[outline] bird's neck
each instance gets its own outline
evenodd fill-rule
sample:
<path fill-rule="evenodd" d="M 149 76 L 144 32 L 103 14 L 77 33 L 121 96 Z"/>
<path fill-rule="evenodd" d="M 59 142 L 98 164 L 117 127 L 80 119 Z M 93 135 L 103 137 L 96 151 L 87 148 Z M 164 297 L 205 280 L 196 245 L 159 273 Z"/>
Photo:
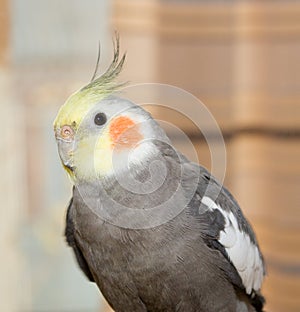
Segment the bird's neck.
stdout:
<path fill-rule="evenodd" d="M 159 152 L 154 153 L 150 156 L 133 163 L 114 173 L 89 181 L 82 181 L 78 180 L 74 185 L 84 197 L 88 197 L 91 200 L 101 200 L 102 202 L 110 200 L 123 206 L 138 209 L 144 209 L 151 208 L 159 204 L 163 194 L 172 194 L 172 191 L 175 191 L 181 178 L 181 163 L 173 156 L 166 156 L 166 152 L 158 149 Z"/>

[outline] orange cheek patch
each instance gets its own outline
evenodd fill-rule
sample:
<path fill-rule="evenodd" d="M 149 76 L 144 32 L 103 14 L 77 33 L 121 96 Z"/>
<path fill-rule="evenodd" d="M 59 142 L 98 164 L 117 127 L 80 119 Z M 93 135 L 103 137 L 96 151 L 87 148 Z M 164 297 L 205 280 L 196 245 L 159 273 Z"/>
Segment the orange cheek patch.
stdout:
<path fill-rule="evenodd" d="M 137 125 L 129 117 L 123 116 L 121 116 L 116 118 L 111 122 L 109 132 L 113 147 L 115 147 L 119 149 L 125 148 L 129 148 L 135 145 L 142 139 L 142 135 L 140 133 Z"/>

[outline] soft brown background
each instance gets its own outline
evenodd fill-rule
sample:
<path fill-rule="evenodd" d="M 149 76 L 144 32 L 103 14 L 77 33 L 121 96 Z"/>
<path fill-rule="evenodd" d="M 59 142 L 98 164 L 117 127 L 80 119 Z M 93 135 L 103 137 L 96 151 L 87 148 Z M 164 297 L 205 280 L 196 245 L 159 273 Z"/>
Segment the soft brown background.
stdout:
<path fill-rule="evenodd" d="M 98 291 L 90 286 L 78 270 L 71 254 L 67 253 L 62 237 L 64 208 L 70 193 L 70 186 L 60 169 L 52 134 L 51 124 L 58 108 L 70 93 L 90 79 L 95 60 L 97 42 L 100 36 L 102 46 L 103 64 L 108 64 L 111 50 L 110 31 L 116 29 L 120 32 L 122 49 L 127 51 L 127 61 L 122 78 L 133 83 L 152 82 L 171 84 L 188 91 L 200 99 L 212 112 L 223 132 L 227 150 L 226 184 L 234 194 L 255 229 L 267 263 L 268 274 L 263 289 L 267 302 L 266 311 L 300 311 L 300 69 L 300 1 L 203 1 L 115 0 L 98 7 L 93 0 L 85 10 L 75 1 L 52 8 L 54 13 L 48 12 L 50 29 L 44 29 L 45 22 L 37 18 L 32 28 L 39 26 L 46 37 L 31 37 L 37 34 L 16 26 L 20 19 L 15 11 L 30 25 L 32 19 L 39 15 L 33 0 L 20 10 L 20 1 L 0 0 L 0 99 L 2 132 L 1 137 L 1 197 L 0 240 L 2 257 L 0 261 L 0 311 L 50 311 L 103 311 L 105 305 L 98 303 Z M 209 168 L 211 159 L 206 142 L 191 123 L 178 114 L 155 107 L 152 111 L 155 117 L 168 121 L 183 129 L 191 138 L 197 150 L 200 163 Z M 171 133 L 174 143 L 183 152 L 187 151 L 186 143 Z M 21 38 L 28 40 L 23 46 Z M 221 143 L 215 138 L 215 146 Z"/>

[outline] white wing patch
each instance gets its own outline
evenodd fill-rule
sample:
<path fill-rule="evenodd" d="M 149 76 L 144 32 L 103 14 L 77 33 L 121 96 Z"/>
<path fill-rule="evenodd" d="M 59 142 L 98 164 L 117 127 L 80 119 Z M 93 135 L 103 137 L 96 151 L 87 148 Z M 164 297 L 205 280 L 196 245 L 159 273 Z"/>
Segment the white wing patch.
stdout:
<path fill-rule="evenodd" d="M 245 287 L 247 293 L 251 294 L 252 290 L 258 291 L 260 289 L 262 282 L 264 273 L 263 262 L 256 245 L 251 242 L 248 234 L 243 232 L 239 229 L 237 220 L 233 213 L 225 211 L 210 198 L 205 195 L 200 202 L 207 206 L 210 211 L 217 209 L 221 212 L 225 220 L 225 226 L 224 230 L 220 232 L 220 236 L 218 240 L 224 247 L 229 257 L 239 274 Z"/>

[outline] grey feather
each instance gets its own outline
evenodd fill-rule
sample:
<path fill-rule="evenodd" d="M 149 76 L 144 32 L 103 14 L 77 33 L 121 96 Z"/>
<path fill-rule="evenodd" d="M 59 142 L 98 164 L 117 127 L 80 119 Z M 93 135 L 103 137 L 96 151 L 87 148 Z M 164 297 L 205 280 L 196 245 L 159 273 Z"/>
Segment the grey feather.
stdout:
<path fill-rule="evenodd" d="M 229 311 L 262 311 L 263 299 L 259 294 L 247 295 L 239 275 L 223 247 L 217 240 L 220 232 L 224 229 L 224 218 L 218 211 L 210 212 L 200 205 L 204 193 L 215 197 L 217 203 L 222 203 L 222 208 L 232 211 L 238 220 L 239 226 L 250 236 L 251 240 L 257 245 L 254 233 L 231 194 L 224 188 L 202 167 L 192 163 L 179 153 L 175 153 L 168 145 L 156 143 L 167 165 L 168 173 L 164 185 L 153 193 L 142 195 L 124 191 L 115 179 L 104 181 L 104 189 L 118 202 L 139 209 L 143 209 L 155 206 L 165 197 L 165 192 L 176 186 L 179 169 L 185 167 L 184 175 L 180 181 L 183 187 L 180 194 L 183 199 L 186 195 L 185 190 L 198 178 L 196 192 L 188 204 L 176 217 L 157 227 L 139 230 L 122 228 L 109 223 L 96 214 L 96 207 L 89 207 L 96 204 L 102 195 L 100 185 L 84 184 L 74 187 L 73 197 L 68 214 L 72 224 L 75 247 L 79 249 L 91 275 L 105 297 L 115 311 L 197 311 L 202 312 Z M 137 178 L 143 180 L 147 175 L 147 169 L 138 170 Z M 83 198 L 82 193 L 89 195 L 89 206 Z"/>

